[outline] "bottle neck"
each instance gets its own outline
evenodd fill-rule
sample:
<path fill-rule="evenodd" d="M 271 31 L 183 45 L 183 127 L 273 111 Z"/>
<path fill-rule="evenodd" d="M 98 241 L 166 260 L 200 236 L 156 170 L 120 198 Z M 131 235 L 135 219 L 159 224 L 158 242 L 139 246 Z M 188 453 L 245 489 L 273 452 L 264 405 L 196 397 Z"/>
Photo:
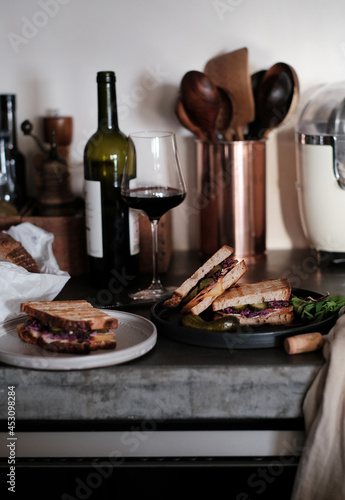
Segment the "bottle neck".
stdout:
<path fill-rule="evenodd" d="M 9 136 L 7 141 L 7 145 L 9 149 L 17 149 L 16 121 L 15 111 L 14 100 L 6 100 L 6 103 L 2 102 L 1 105 L 0 122 L 0 126 L 1 130 L 5 130 L 9 132 Z"/>
<path fill-rule="evenodd" d="M 110 130 L 119 130 L 118 125 L 117 108 L 116 97 L 115 82 L 98 82 L 98 126 L 99 130 L 105 131 Z"/>

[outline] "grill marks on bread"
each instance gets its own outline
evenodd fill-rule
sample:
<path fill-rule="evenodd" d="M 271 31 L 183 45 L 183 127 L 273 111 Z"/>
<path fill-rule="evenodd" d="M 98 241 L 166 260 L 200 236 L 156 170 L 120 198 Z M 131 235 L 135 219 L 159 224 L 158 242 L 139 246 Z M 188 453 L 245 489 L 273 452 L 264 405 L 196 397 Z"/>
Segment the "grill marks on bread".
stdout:
<path fill-rule="evenodd" d="M 235 285 L 221 295 L 213 302 L 212 307 L 215 312 L 215 318 L 231 315 L 235 317 L 239 320 L 240 325 L 249 325 L 253 326 L 269 324 L 272 325 L 287 325 L 292 323 L 293 319 L 293 306 L 288 306 L 270 309 L 269 307 L 265 310 L 265 314 L 261 315 L 259 309 L 256 315 L 250 316 L 242 315 L 241 312 L 228 312 L 227 308 L 257 304 L 279 301 L 289 302 L 291 291 L 291 286 L 288 279 L 284 277 L 276 279 L 264 280 L 254 283 L 243 283 Z"/>
<path fill-rule="evenodd" d="M 222 270 L 221 275 L 217 281 L 213 284 L 200 291 L 190 302 L 188 302 L 181 312 L 184 313 L 189 312 L 193 314 L 198 315 L 209 307 L 215 299 L 227 289 L 232 286 L 244 275 L 247 270 L 247 267 L 244 261 L 240 261 L 234 260 L 231 266 Z"/>
<path fill-rule="evenodd" d="M 216 311 L 229 307 L 240 306 L 246 304 L 265 302 L 278 300 L 281 301 L 287 301 L 290 299 L 291 291 L 291 286 L 287 278 L 283 277 L 278 279 L 264 280 L 254 283 L 245 283 L 237 284 L 226 291 L 213 302 L 213 310 Z"/>
<path fill-rule="evenodd" d="M 46 350 L 58 353 L 79 354 L 87 354 L 100 349 L 104 350 L 115 349 L 117 344 L 115 337 L 118 320 L 100 310 L 95 308 L 85 300 L 70 300 L 68 301 L 29 301 L 21 303 L 21 311 L 29 315 L 28 322 L 17 325 L 17 331 L 19 338 L 25 342 L 36 345 Z M 32 322 L 32 318 L 38 320 L 43 327 L 37 328 Z M 61 329 L 61 333 L 53 331 L 52 328 Z"/>
<path fill-rule="evenodd" d="M 53 327 L 71 329 L 81 328 L 89 330 L 108 329 L 116 329 L 118 325 L 118 320 L 95 308 L 85 300 L 72 300 L 70 301 L 55 301 L 25 302 L 21 304 L 21 311 L 29 315 L 34 317 L 44 324 L 48 324 Z"/>
<path fill-rule="evenodd" d="M 6 261 L 22 267 L 28 271 L 34 273 L 40 273 L 40 271 L 35 260 L 33 258 L 22 245 L 22 244 L 4 232 L 0 232 L 0 261 Z"/>
<path fill-rule="evenodd" d="M 189 291 L 193 289 L 203 277 L 213 269 L 213 267 L 232 255 L 234 251 L 234 248 L 224 245 L 210 258 L 200 267 L 187 279 L 174 291 L 172 297 L 164 302 L 164 306 L 173 308 L 178 306 L 184 298 L 188 295 Z"/>

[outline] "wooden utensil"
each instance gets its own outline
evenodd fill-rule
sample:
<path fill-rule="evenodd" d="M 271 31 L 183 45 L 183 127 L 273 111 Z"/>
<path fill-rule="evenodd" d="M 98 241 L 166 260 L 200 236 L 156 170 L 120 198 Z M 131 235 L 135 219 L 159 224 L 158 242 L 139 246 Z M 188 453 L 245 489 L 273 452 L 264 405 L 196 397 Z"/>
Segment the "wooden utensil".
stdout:
<path fill-rule="evenodd" d="M 232 99 L 228 92 L 218 86 L 218 91 L 220 99 L 220 105 L 218 114 L 215 123 L 215 127 L 217 131 L 221 134 L 226 141 L 232 141 L 232 135 L 230 125 L 232 120 L 233 112 Z"/>
<path fill-rule="evenodd" d="M 201 129 L 201 128 L 194 124 L 191 120 L 187 114 L 183 104 L 180 98 L 178 98 L 176 102 L 175 109 L 175 113 L 178 119 L 182 126 L 183 126 L 188 130 L 192 132 L 196 137 L 203 141 L 207 141 L 208 140 L 206 135 Z"/>
<path fill-rule="evenodd" d="M 233 113 L 231 124 L 231 128 L 235 131 L 235 139 L 244 140 L 244 129 L 248 124 L 254 120 L 255 112 L 255 107 L 248 62 L 248 48 L 242 48 L 235 51 L 215 57 L 208 61 L 205 67 L 204 72 L 214 83 L 218 87 L 222 88 L 230 93 L 232 97 Z"/>
<path fill-rule="evenodd" d="M 193 70 L 186 73 L 182 79 L 180 86 L 181 98 L 186 111 L 191 120 L 203 130 L 211 142 L 217 142 L 217 138 L 215 130 L 215 123 L 218 113 L 220 104 L 220 100 L 217 88 L 211 80 L 203 73 Z"/>
<path fill-rule="evenodd" d="M 253 121 L 249 125 L 248 129 L 247 140 L 256 140 L 258 137 L 258 129 L 260 125 L 258 118 L 258 92 L 261 81 L 267 70 L 266 69 L 260 70 L 256 72 L 251 75 L 251 83 L 253 92 L 255 107 L 255 116 Z"/>
<path fill-rule="evenodd" d="M 256 118 L 258 133 L 258 138 L 267 138 L 270 132 L 275 128 L 282 124 L 294 111 L 298 101 L 299 95 L 299 84 L 296 72 L 291 66 L 285 63 L 280 62 L 275 64 L 267 70 L 260 82 L 258 90 L 257 100 L 257 114 Z"/>

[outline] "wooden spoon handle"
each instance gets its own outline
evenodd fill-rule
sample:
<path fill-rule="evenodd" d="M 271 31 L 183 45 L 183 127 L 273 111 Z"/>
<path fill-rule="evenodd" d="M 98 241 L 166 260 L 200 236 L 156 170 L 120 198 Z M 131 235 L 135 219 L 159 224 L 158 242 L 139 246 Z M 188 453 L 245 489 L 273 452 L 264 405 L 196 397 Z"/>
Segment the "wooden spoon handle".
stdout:
<path fill-rule="evenodd" d="M 175 113 L 181 125 L 191 132 L 198 138 L 203 141 L 207 141 L 208 139 L 203 131 L 196 125 L 192 122 L 187 114 L 183 104 L 181 100 L 179 99 L 178 99 L 175 106 Z"/>

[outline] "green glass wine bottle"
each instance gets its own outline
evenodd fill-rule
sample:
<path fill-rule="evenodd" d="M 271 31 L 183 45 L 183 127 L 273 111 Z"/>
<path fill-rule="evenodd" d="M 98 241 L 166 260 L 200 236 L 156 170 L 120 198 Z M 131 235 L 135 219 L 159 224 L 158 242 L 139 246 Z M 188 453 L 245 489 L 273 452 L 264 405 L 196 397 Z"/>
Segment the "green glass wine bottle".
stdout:
<path fill-rule="evenodd" d="M 121 293 L 127 287 L 134 285 L 139 275 L 139 225 L 137 213 L 129 209 L 123 201 L 121 194 L 121 180 L 126 159 L 128 142 L 126 137 L 119 129 L 118 123 L 115 82 L 115 73 L 111 71 L 97 72 L 98 106 L 98 129 L 87 142 L 84 152 L 85 205 L 87 249 L 89 260 L 91 282 L 114 295 Z M 104 295 L 107 302 L 110 293 Z"/>

